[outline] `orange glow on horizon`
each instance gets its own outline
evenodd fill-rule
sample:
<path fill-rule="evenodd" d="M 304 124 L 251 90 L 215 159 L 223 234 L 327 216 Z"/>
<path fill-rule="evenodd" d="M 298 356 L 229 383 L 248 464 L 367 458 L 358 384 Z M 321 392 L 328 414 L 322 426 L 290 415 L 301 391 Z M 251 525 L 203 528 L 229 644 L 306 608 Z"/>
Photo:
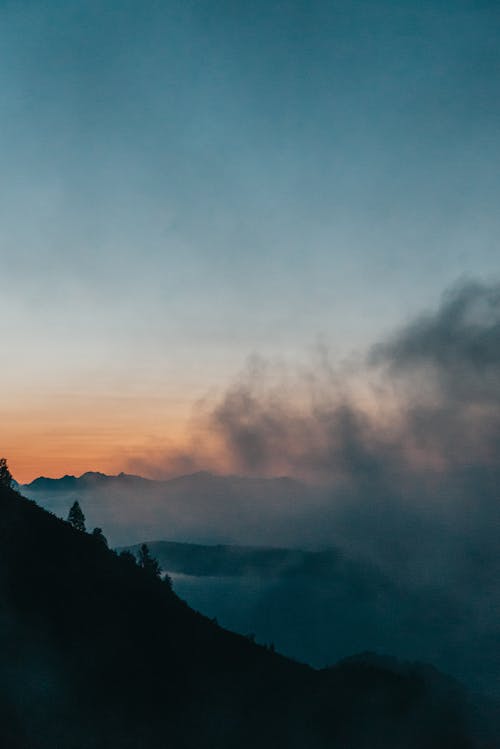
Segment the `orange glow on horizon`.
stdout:
<path fill-rule="evenodd" d="M 12 475 L 20 483 L 25 484 L 42 475 L 56 478 L 68 474 L 78 476 L 90 470 L 108 474 L 129 473 L 160 479 L 202 470 L 268 476 L 285 474 L 312 482 L 337 481 L 342 472 L 333 464 L 324 470 L 300 460 L 303 449 L 301 432 L 291 431 L 289 442 L 277 451 L 271 447 L 269 461 L 254 473 L 239 460 L 215 425 L 203 420 L 204 407 L 198 403 L 198 419 L 193 409 L 194 399 L 180 393 L 163 396 L 127 393 L 61 393 L 20 397 L 0 405 L 2 416 L 0 424 L 0 456 L 7 458 Z M 366 422 L 367 435 L 376 434 L 389 445 L 399 446 L 398 459 L 412 470 L 438 473 L 446 470 L 448 463 L 441 451 L 414 443 L 406 429 L 404 409 L 399 401 L 386 394 L 375 393 L 362 383 L 351 383 L 351 402 Z M 318 455 L 326 449 L 324 425 L 308 412 L 306 398 L 303 394 L 305 432 L 310 440 L 316 439 Z M 300 391 L 293 401 L 291 413 L 301 416 Z"/>
<path fill-rule="evenodd" d="M 112 474 L 123 471 L 132 473 L 135 459 L 143 459 L 145 455 L 153 462 L 159 462 L 169 445 L 181 445 L 185 438 L 186 402 L 151 397 L 111 396 L 79 396 L 61 395 L 44 401 L 32 399 L 16 404 L 11 401 L 8 407 L 3 409 L 0 431 L 0 455 L 6 457 L 12 474 L 19 483 L 28 483 L 39 476 L 58 477 L 67 474 L 80 475 L 88 470 Z"/>

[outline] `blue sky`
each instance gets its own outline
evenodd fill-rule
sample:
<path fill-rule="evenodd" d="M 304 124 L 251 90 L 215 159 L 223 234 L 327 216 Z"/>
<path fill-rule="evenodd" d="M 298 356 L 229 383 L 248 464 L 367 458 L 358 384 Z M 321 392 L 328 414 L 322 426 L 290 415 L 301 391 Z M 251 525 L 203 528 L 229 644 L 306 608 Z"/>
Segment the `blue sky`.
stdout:
<path fill-rule="evenodd" d="M 362 350 L 437 301 L 443 289 L 462 277 L 497 280 L 500 270 L 499 236 L 500 12 L 495 2 L 164 2 L 16 2 L 0 7 L 0 198 L 2 285 L 0 312 L 6 324 L 8 359 L 0 376 L 4 403 L 13 419 L 36 404 L 46 423 L 61 397 L 79 399 L 78 414 L 97 397 L 158 398 L 178 414 L 187 413 L 192 400 L 229 381 L 250 353 L 298 358 L 320 339 L 339 356 Z M 50 428 L 63 441 L 67 426 L 56 420 Z"/>

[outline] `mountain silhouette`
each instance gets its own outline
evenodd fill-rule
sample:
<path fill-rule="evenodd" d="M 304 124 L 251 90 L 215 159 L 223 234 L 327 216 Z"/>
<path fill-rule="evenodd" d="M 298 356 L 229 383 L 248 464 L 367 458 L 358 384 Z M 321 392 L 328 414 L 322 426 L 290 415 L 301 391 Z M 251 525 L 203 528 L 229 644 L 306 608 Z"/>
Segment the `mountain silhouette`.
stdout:
<path fill-rule="evenodd" d="M 376 502 L 362 502 L 345 525 L 335 515 L 335 503 L 320 489 L 286 477 L 263 479 L 198 472 L 162 482 L 128 474 L 111 476 L 91 471 L 79 477 L 66 476 L 60 479 L 38 478 L 21 491 L 63 519 L 76 500 L 83 507 L 88 527 L 102 527 L 111 546 L 126 546 L 163 537 L 173 542 L 189 542 L 191 546 L 173 547 L 154 548 L 164 567 L 174 573 L 174 588 L 190 605 L 232 630 L 242 633 L 254 632 L 259 642 L 274 642 L 280 651 L 318 668 L 365 649 L 396 655 L 403 659 L 429 661 L 480 693 L 500 699 L 500 649 L 498 643 L 498 555 L 468 545 L 463 538 L 455 543 L 447 529 L 433 536 L 432 528 L 415 527 L 410 515 L 406 527 L 421 542 L 418 552 L 405 549 L 405 541 L 390 526 L 389 517 L 383 513 L 379 516 Z M 397 546 L 402 555 L 385 565 L 382 548 L 367 553 L 374 533 L 388 533 L 383 547 Z M 362 550 L 352 540 L 364 518 L 375 512 L 365 531 Z M 201 570 L 210 580 L 198 579 Z M 421 571 L 428 569 L 427 577 L 420 579 Z M 244 550 L 243 544 L 261 547 Z M 331 549 L 319 553 L 310 550 Z"/>
<path fill-rule="evenodd" d="M 130 556 L 118 556 L 93 537 L 79 531 L 9 489 L 0 488 L 0 744 L 11 749 L 165 749 L 245 748 L 322 749 L 347 746 L 351 749 L 445 749 L 469 749 L 485 746 L 469 721 L 469 701 L 459 686 L 441 677 L 431 679 L 414 667 L 395 669 L 362 657 L 321 672 L 287 659 L 221 627 L 193 611 L 174 594 L 165 582 L 139 568 Z"/>
<path fill-rule="evenodd" d="M 171 577 L 175 592 L 190 605 L 229 629 L 241 633 L 254 632 L 258 642 L 274 642 L 279 652 L 319 668 L 362 650 L 393 654 L 401 658 L 430 662 L 476 691 L 499 698 L 500 649 L 483 622 L 476 623 L 481 610 L 472 595 L 464 602 L 458 598 L 456 587 L 443 585 L 411 586 L 402 582 L 373 563 L 350 555 L 336 548 L 317 551 L 285 548 L 232 545 L 207 545 L 145 539 L 151 551 Z M 127 547 L 136 554 L 140 545 Z"/>
<path fill-rule="evenodd" d="M 142 538 L 167 536 L 182 541 L 195 541 L 203 543 L 248 542 L 251 538 L 258 544 L 275 538 L 277 528 L 283 527 L 282 518 L 286 516 L 290 527 L 302 529 L 305 515 L 319 502 L 321 492 L 300 482 L 287 478 L 273 478 L 263 479 L 233 476 L 222 476 L 203 471 L 163 481 L 158 481 L 121 473 L 113 477 L 91 471 L 79 477 L 67 476 L 57 479 L 41 477 L 20 488 L 24 495 L 64 518 L 75 498 L 85 507 L 86 514 L 92 524 L 106 529 L 112 546 L 132 544 Z"/>

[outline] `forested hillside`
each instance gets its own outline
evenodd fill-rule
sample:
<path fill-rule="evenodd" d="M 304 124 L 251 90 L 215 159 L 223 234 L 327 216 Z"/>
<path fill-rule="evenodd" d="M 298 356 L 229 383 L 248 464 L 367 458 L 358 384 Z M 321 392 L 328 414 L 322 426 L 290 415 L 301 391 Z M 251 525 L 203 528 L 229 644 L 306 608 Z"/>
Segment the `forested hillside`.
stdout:
<path fill-rule="evenodd" d="M 100 539 L 77 530 L 6 488 L 0 489 L 0 736 L 2 745 L 14 749 L 105 749 L 152 749 L 168 747 L 186 749 L 253 747 L 312 749 L 349 745 L 350 749 L 480 747 L 469 721 L 467 700 L 458 686 L 440 677 L 427 678 L 425 671 L 409 668 L 397 670 L 363 658 L 344 663 L 320 672 L 296 663 L 229 632 L 189 609 L 159 578 L 138 567 L 130 556 L 119 556 L 107 549 Z"/>

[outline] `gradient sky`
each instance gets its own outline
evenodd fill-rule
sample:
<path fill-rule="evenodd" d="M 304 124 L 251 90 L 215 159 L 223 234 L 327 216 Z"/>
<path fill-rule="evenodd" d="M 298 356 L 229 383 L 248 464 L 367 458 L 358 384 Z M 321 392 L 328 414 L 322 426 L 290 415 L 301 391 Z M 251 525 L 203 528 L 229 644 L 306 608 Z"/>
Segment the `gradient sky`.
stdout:
<path fill-rule="evenodd" d="M 460 278 L 499 279 L 498 239 L 500 226 L 500 12 L 497 1 L 372 2 L 171 0 L 167 2 L 7 0 L 0 6 L 0 227 L 2 348 L 0 378 L 0 448 L 20 481 L 45 475 L 128 468 L 134 455 L 150 456 L 181 439 L 194 401 L 227 385 L 251 353 L 300 359 L 320 340 L 339 358 L 364 349 L 439 300 L 442 290 Z"/>

